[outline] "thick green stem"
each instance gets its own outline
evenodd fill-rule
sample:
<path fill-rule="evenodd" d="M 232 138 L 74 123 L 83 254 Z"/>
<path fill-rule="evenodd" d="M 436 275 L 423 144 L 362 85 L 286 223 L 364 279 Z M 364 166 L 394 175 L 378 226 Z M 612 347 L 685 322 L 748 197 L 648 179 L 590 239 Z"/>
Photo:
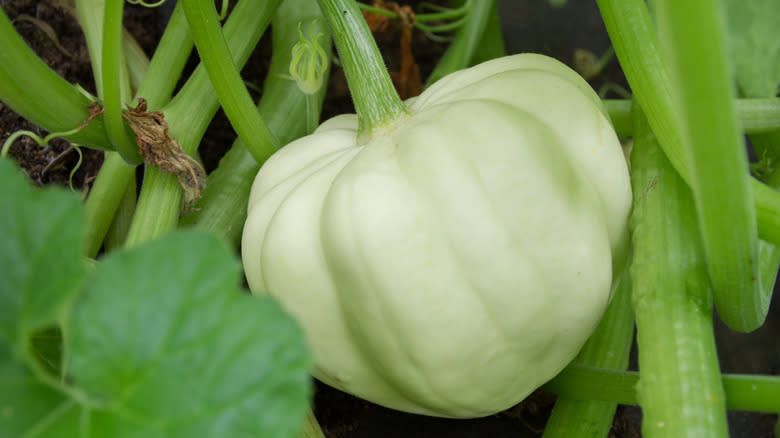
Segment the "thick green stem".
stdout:
<path fill-rule="evenodd" d="M 763 99 L 755 98 L 753 99 L 737 99 L 734 103 L 737 115 L 746 134 L 770 134 L 774 132 L 780 132 L 780 98 L 767 98 Z M 619 137 L 630 137 L 633 133 L 633 127 L 631 117 L 632 100 L 622 99 L 608 99 L 603 101 L 615 129 Z M 756 201 L 758 207 L 762 202 Z M 759 158 L 763 155 L 759 153 Z"/>
<path fill-rule="evenodd" d="M 145 98 L 150 110 L 159 109 L 169 101 L 175 88 L 194 45 L 191 37 L 182 6 L 177 3 L 158 44 L 144 78 L 136 93 L 137 95 Z"/>
<path fill-rule="evenodd" d="M 177 5 L 159 42 L 137 94 L 146 98 L 150 109 L 156 109 L 169 100 L 183 69 L 193 45 L 181 6 Z M 86 202 L 87 255 L 92 258 L 97 254 L 122 198 L 130 182 L 134 180 L 135 166 L 128 165 L 115 153 L 107 153 L 103 164 Z M 85 33 L 92 34 L 97 31 L 90 26 L 99 26 L 102 30 L 102 22 L 90 18 L 90 13 L 80 14 Z M 99 44 L 96 52 L 100 54 Z"/>
<path fill-rule="evenodd" d="M 627 269 L 622 275 L 614 297 L 597 329 L 572 363 L 586 366 L 610 369 L 625 370 L 628 365 L 629 353 L 633 336 L 633 315 L 631 307 L 631 280 Z M 559 395 L 545 429 L 543 438 L 567 438 L 571 437 L 586 438 L 599 438 L 607 436 L 612 424 L 617 405 L 616 401 L 581 400 Z"/>
<path fill-rule="evenodd" d="M 766 174 L 762 175 L 763 179 L 768 186 L 761 185 L 759 190 L 754 191 L 754 197 L 763 196 L 767 190 L 780 188 L 780 168 L 777 164 L 780 154 L 780 129 L 770 133 L 756 134 L 749 136 L 759 160 L 767 160 L 769 164 Z M 775 241 L 760 234 L 761 240 L 759 246 L 759 269 L 761 277 L 762 296 L 769 301 L 773 293 L 780 261 L 780 246 L 766 242 L 766 240 Z M 780 222 L 772 230 L 780 232 Z M 763 211 L 758 209 L 757 216 L 763 215 Z"/>
<path fill-rule="evenodd" d="M 133 90 L 138 90 L 149 67 L 150 61 L 143 49 L 131 34 L 125 29 L 123 29 L 123 38 L 122 40 L 126 63 L 130 85 L 131 95 Z"/>
<path fill-rule="evenodd" d="M 98 254 L 106 234 L 112 222 L 118 207 L 130 182 L 134 180 L 135 166 L 130 166 L 115 152 L 106 152 L 105 157 L 97 178 L 90 192 L 85 205 L 86 215 L 85 220 L 87 257 L 94 257 Z"/>
<path fill-rule="evenodd" d="M 678 111 L 674 104 L 668 71 L 661 57 L 657 35 L 644 0 L 597 0 L 603 19 L 619 61 L 629 83 L 634 97 L 641 105 L 654 132 L 658 133 L 658 139 L 666 155 L 686 182 L 690 180 L 688 164 L 681 145 Z"/>
<path fill-rule="evenodd" d="M 164 172 L 157 168 L 149 166 L 146 170 L 144 182 L 134 220 L 128 235 L 127 245 L 132 246 L 163 234 L 175 228 L 181 211 L 182 191 L 175 175 Z M 163 108 L 169 128 L 169 134 L 179 142 L 184 152 L 190 154 L 194 152 L 211 119 L 218 109 L 219 103 L 217 96 L 211 86 L 207 72 L 201 64 L 193 73 L 183 88 L 170 103 Z M 235 7 L 224 26 L 223 31 L 235 63 L 239 67 L 243 66 L 268 25 L 277 6 L 277 1 L 263 2 L 241 0 Z"/>
<path fill-rule="evenodd" d="M 123 247 L 129 229 L 132 222 L 134 212 L 137 201 L 136 184 L 136 179 L 133 177 L 128 185 L 121 199 L 111 224 L 104 240 L 104 250 L 108 252 Z"/>
<path fill-rule="evenodd" d="M 488 60 L 498 58 L 507 55 L 503 35 L 500 16 L 497 2 L 495 2 L 489 15 L 487 23 L 475 52 L 471 58 L 471 64 L 475 65 Z"/>
<path fill-rule="evenodd" d="M 103 93 L 102 56 L 103 32 L 105 13 L 105 1 L 99 0 L 75 0 L 75 13 L 80 25 L 85 38 L 92 70 L 96 91 L 98 98 L 102 99 Z"/>
<path fill-rule="evenodd" d="M 212 0 L 181 0 L 202 63 L 207 71 L 212 85 L 229 120 L 246 147 L 252 154 L 257 162 L 263 162 L 280 146 L 278 141 L 268 128 L 256 109 L 247 89 L 231 56 L 230 51 L 219 24 L 219 18 Z M 280 0 L 269 2 L 277 6 Z"/>
<path fill-rule="evenodd" d="M 14 111 L 35 124 L 51 132 L 67 132 L 79 126 L 89 117 L 88 105 L 92 102 L 86 96 L 43 63 L 21 38 L 15 30 L 4 11 L 0 8 L 0 38 L 2 45 L 0 52 L 0 100 Z M 67 136 L 67 139 L 87 147 L 111 151 L 113 147 L 107 136 L 102 118 L 98 118 L 83 129 Z"/>
<path fill-rule="evenodd" d="M 311 26 L 314 33 L 321 33 L 324 37 L 319 41 L 329 49 L 329 32 L 313 0 L 285 0 L 277 11 L 273 25 L 273 48 L 270 68 L 263 87 L 263 96 L 258 106 L 258 110 L 272 132 L 285 144 L 307 133 L 305 118 L 289 116 L 307 114 L 318 120 L 326 89 L 324 85 L 316 94 L 307 95 L 287 76 L 292 55 L 292 49 L 298 40 L 298 23 L 302 23 L 302 28 L 307 29 Z M 251 185 L 260 167 L 239 138 L 221 160 L 218 167 L 208 176 L 206 190 L 192 213 L 182 216 L 181 225 L 194 225 L 224 235 L 233 245 L 238 246 L 247 212 L 247 205 Z"/>
<path fill-rule="evenodd" d="M 102 55 L 102 79 L 104 119 L 106 131 L 115 149 L 126 162 L 131 165 L 140 164 L 143 160 L 136 144 L 122 117 L 122 83 L 127 83 L 126 69 L 124 62 L 122 47 L 122 17 L 124 0 L 107 0 L 105 4 L 103 28 Z"/>
<path fill-rule="evenodd" d="M 671 87 L 670 77 L 659 49 L 658 38 L 644 0 L 597 0 L 605 24 L 619 61 L 636 99 L 642 106 L 652 129 L 656 134 L 664 152 L 676 170 L 686 182 L 690 182 L 690 167 L 682 145 L 682 136 L 683 128 L 679 126 L 680 118 Z M 774 192 L 760 198 L 757 193 L 762 189 L 760 181 L 751 180 L 757 211 L 763 210 L 768 214 L 757 217 L 759 236 L 771 236 L 773 244 L 780 244 L 780 232 L 769 229 L 780 223 L 780 211 L 776 207 L 780 205 L 780 193 Z"/>
<path fill-rule="evenodd" d="M 381 55 L 367 24 L 354 0 L 317 0 L 332 30 L 333 37 L 352 96 L 359 122 L 359 142 L 364 143 L 369 141 L 374 131 L 378 131 L 407 114 L 406 107 L 397 95 Z"/>
<path fill-rule="evenodd" d="M 127 189 L 134 180 L 135 166 L 129 164 L 116 152 L 106 152 L 103 164 L 85 205 L 86 209 L 85 221 L 87 225 L 86 248 L 88 257 L 95 257 L 100 249 L 107 231 L 115 220 L 115 212 L 121 201 L 126 197 Z M 104 35 L 105 1 L 85 0 L 76 0 L 76 13 L 85 36 L 95 79 L 98 96 L 104 99 L 103 74 L 103 47 Z M 121 59 L 120 81 L 110 87 L 112 92 L 120 92 L 120 103 L 131 100 L 129 76 L 124 73 L 126 63 Z M 134 184 L 131 190 L 136 190 Z"/>
<path fill-rule="evenodd" d="M 543 390 L 573 399 L 605 401 L 634 406 L 639 404 L 638 383 L 641 375 L 636 372 L 595 368 L 576 364 L 572 364 L 543 386 Z M 780 376 L 756 375 L 722 374 L 721 379 L 726 399 L 726 409 L 735 410 L 776 413 L 780 404 Z"/>
<path fill-rule="evenodd" d="M 699 227 L 713 289 L 714 302 L 721 319 L 732 328 L 745 332 L 754 330 L 762 324 L 768 311 L 768 302 L 761 297 L 758 270 L 758 236 L 753 198 L 743 137 L 732 103 L 735 94 L 726 52 L 725 19 L 718 3 L 710 0 L 690 0 L 683 2 L 672 0 L 656 0 L 655 9 L 664 51 L 668 55 L 670 76 L 679 118 L 677 126 L 685 128 L 679 132 L 690 172 L 689 183 L 694 195 Z"/>
<path fill-rule="evenodd" d="M 637 110 L 635 120 L 634 148 L 632 152 L 632 185 L 634 193 L 634 205 L 630 224 L 634 254 L 630 272 L 632 279 L 632 300 L 636 318 L 640 376 L 638 394 L 643 413 L 643 435 L 649 438 L 677 436 L 711 438 L 728 436 L 725 402 L 712 326 L 712 295 L 691 192 L 662 153 L 643 115 Z"/>

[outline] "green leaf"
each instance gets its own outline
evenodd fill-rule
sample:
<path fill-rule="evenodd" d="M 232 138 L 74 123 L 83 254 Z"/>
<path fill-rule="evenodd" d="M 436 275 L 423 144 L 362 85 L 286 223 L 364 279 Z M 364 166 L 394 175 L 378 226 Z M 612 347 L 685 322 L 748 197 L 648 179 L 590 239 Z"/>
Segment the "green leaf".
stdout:
<path fill-rule="evenodd" d="M 26 355 L 27 338 L 34 330 L 55 324 L 64 305 L 80 288 L 86 272 L 83 258 L 83 241 L 82 230 L 83 214 L 78 197 L 59 188 L 34 189 L 12 162 L 4 159 L 0 161 L 0 184 L 3 190 L 0 202 L 0 264 L 2 271 L 0 278 L 0 338 L 4 338 L 11 347 L 12 356 Z"/>
<path fill-rule="evenodd" d="M 0 438 L 16 438 L 25 437 L 46 438 L 59 438 L 63 436 L 63 431 L 78 431 L 78 405 L 61 393 L 42 383 L 24 366 L 12 360 L 10 352 L 6 344 L 0 341 Z"/>
<path fill-rule="evenodd" d="M 749 97 L 772 97 L 777 93 L 780 82 L 780 38 L 778 38 L 778 17 L 780 17 L 780 3 L 776 0 L 725 0 L 728 22 L 731 46 L 738 83 L 742 92 Z"/>
<path fill-rule="evenodd" d="M 272 299 L 241 294 L 239 290 L 240 266 L 224 243 L 212 235 L 195 231 L 176 233 L 142 246 L 108 256 L 100 263 L 82 295 L 76 301 L 64 328 L 65 350 L 64 370 L 66 378 L 94 409 L 88 419 L 92 436 L 107 437 L 291 437 L 299 430 L 307 406 L 310 362 L 301 331 Z"/>

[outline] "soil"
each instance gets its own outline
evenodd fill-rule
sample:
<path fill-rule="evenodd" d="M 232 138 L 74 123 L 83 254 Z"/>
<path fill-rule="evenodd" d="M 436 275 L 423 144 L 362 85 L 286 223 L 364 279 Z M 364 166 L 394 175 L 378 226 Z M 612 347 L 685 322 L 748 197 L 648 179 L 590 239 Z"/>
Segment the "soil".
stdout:
<path fill-rule="evenodd" d="M 377 406 L 317 383 L 314 400 L 315 412 L 328 438 L 393 437 L 413 438 L 418 437 L 540 437 L 555 396 L 539 391 L 514 408 L 493 416 L 471 420 L 448 420 L 401 413 Z M 552 8 L 544 1 L 522 2 L 499 1 L 508 53 L 537 52 L 555 57 L 571 65 L 576 48 L 586 49 L 599 56 L 609 49 L 609 41 L 594 2 L 569 2 L 564 8 Z M 55 32 L 64 51 L 58 48 L 39 26 L 27 20 L 17 20 L 14 24 L 18 32 L 40 57 L 60 75 L 94 93 L 94 85 L 86 45 L 78 23 L 72 16 L 48 2 L 33 0 L 3 0 L 1 4 L 5 13 L 13 20 L 25 14 L 48 24 Z M 41 185 L 55 184 L 67 186 L 71 180 L 74 190 L 86 191 L 102 164 L 103 152 L 83 149 L 83 161 L 71 178 L 70 173 L 77 165 L 79 154 L 63 140 L 54 140 L 45 149 L 24 136 L 12 146 L 10 153 L 35 183 Z M 779 374 L 780 370 L 780 310 L 777 292 L 766 324 L 754 333 L 742 334 L 731 331 L 718 321 L 714 324 L 722 371 L 733 373 Z M 125 25 L 150 56 L 166 22 L 165 9 L 148 9 L 128 4 L 125 9 Z M 199 149 L 206 171 L 211 171 L 236 136 L 221 111 L 210 126 Z M 732 411 L 728 415 L 732 437 L 770 438 L 777 419 L 776 415 Z M 329 89 L 323 111 L 323 119 L 353 110 L 343 73 L 336 67 L 329 82 Z M 446 47 L 446 43 L 433 41 L 420 32 L 414 32 L 412 48 L 424 80 Z M 640 437 L 641 411 L 635 407 L 620 405 L 609 437 L 628 438 Z M 46 134 L 0 102 L 0 144 L 16 130 L 31 130 L 42 135 Z M 261 85 L 268 67 L 269 43 L 263 40 L 242 73 L 247 82 Z M 618 63 L 613 59 L 591 83 L 597 91 L 609 83 L 628 89 Z M 376 37 L 390 69 L 397 70 L 399 65 L 398 31 Z M 197 58 L 193 55 L 188 65 L 190 70 L 197 64 Z M 636 370 L 635 352 L 630 366 Z M 419 1 L 402 2 L 415 7 Z"/>

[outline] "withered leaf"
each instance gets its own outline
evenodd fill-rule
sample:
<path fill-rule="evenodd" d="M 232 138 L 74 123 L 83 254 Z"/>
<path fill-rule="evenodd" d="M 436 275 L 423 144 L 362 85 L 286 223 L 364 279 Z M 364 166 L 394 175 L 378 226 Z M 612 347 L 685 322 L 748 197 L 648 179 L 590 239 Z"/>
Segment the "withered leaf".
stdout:
<path fill-rule="evenodd" d="M 190 156 L 183 152 L 182 148 L 177 141 L 168 134 L 168 125 L 164 118 L 164 113 L 160 111 L 147 111 L 147 101 L 139 96 L 138 105 L 134 108 L 128 106 L 128 111 L 121 113 L 134 133 L 140 153 L 148 164 L 154 165 L 165 171 L 176 174 L 179 182 L 185 191 L 185 204 L 188 208 L 201 196 L 201 192 L 205 186 L 206 173 L 202 166 Z"/>

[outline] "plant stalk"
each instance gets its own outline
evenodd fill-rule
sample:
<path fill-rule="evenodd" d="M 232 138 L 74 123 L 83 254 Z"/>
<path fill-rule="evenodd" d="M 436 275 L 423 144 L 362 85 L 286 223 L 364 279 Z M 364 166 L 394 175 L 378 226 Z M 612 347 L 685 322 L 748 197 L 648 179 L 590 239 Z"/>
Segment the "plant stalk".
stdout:
<path fill-rule="evenodd" d="M 129 232 L 126 244 L 132 246 L 159 236 L 175 228 L 180 216 L 183 193 L 175 175 L 163 171 L 153 166 L 147 166 L 144 181 L 135 216 Z M 211 119 L 219 107 L 219 101 L 203 65 L 200 65 L 172 101 L 163 108 L 169 128 L 169 134 L 178 141 L 185 153 L 193 155 Z M 260 2 L 249 0 L 240 0 L 234 8 L 223 28 L 224 35 L 236 66 L 243 66 L 268 25 L 278 4 L 278 0 L 267 2 Z"/>
<path fill-rule="evenodd" d="M 643 412 L 643 435 L 647 437 L 697 437 L 706 438 L 727 437 L 726 407 L 712 325 L 712 292 L 707 272 L 706 259 L 698 229 L 692 193 L 662 153 L 641 111 L 635 108 L 635 125 L 634 146 L 631 157 L 634 204 L 630 224 L 634 254 L 630 270 L 632 281 L 632 301 L 636 318 L 640 376 L 638 387 L 638 396 Z"/>
<path fill-rule="evenodd" d="M 280 146 L 278 140 L 270 131 L 257 111 L 248 91 L 230 54 L 230 50 L 219 25 L 219 18 L 212 0 L 181 0 L 202 64 L 204 65 L 221 105 L 232 125 L 247 148 L 252 154 L 257 162 L 263 162 Z M 275 6 L 279 4 L 280 0 L 269 2 Z"/>
<path fill-rule="evenodd" d="M 104 14 L 102 42 L 102 60 L 101 64 L 104 120 L 106 131 L 115 149 L 124 160 L 130 165 L 137 165 L 144 161 L 133 138 L 122 117 L 123 89 L 127 94 L 128 90 L 120 84 L 129 84 L 122 48 L 122 19 L 124 0 L 107 0 L 104 5 Z"/>
<path fill-rule="evenodd" d="M 572 363 L 596 368 L 623 370 L 627 369 L 633 333 L 634 324 L 631 306 L 631 281 L 627 268 L 621 276 L 613 298 L 597 329 Z M 584 400 L 559 395 L 544 431 L 543 438 L 567 438 L 571 437 L 586 438 L 602 438 L 608 435 L 617 406 L 616 401 Z"/>
<path fill-rule="evenodd" d="M 150 109 L 157 109 L 168 101 L 180 76 L 193 45 L 181 5 L 177 5 L 159 42 L 143 80 L 136 93 L 146 98 Z M 107 153 L 102 166 L 86 201 L 87 257 L 95 257 L 100 248 L 121 200 L 130 182 L 134 180 L 136 170 L 134 166 L 127 165 L 117 153 Z M 88 9 L 79 15 L 86 35 L 99 32 L 92 26 L 99 26 L 102 30 L 102 21 L 88 18 L 92 15 Z M 99 44 L 90 58 L 99 65 L 100 53 Z"/>
<path fill-rule="evenodd" d="M 408 114 L 407 108 L 396 93 L 385 64 L 374 39 L 357 5 L 354 0 L 317 0 L 332 30 L 333 37 L 352 96 L 358 118 L 358 143 L 366 144 L 375 132 L 381 132 L 383 128 Z"/>

